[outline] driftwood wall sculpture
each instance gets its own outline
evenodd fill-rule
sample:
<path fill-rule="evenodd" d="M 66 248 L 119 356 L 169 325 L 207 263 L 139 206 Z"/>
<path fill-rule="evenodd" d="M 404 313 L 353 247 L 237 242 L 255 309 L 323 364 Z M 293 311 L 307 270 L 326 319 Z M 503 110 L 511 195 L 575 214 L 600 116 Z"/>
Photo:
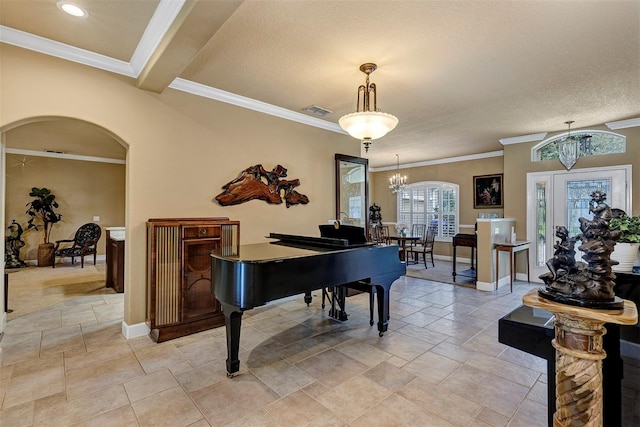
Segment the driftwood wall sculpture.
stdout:
<path fill-rule="evenodd" d="M 233 180 L 222 187 L 224 191 L 214 198 L 220 205 L 224 206 L 240 204 L 254 199 L 263 200 L 270 204 L 281 204 L 284 200 L 288 209 L 291 205 L 306 204 L 310 201 L 307 196 L 297 192 L 294 188 L 300 185 L 300 179 L 287 180 L 281 179 L 287 176 L 287 169 L 280 165 L 277 165 L 270 171 L 265 170 L 261 164 L 250 167 L 244 170 Z"/>

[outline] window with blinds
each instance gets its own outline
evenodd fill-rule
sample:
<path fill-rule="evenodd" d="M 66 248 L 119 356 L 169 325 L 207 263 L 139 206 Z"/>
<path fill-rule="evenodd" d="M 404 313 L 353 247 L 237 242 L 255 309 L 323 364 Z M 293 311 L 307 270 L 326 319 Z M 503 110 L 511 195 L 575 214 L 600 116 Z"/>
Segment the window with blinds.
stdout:
<path fill-rule="evenodd" d="M 451 238 L 458 233 L 458 219 L 459 187 L 456 183 L 431 182 L 421 182 L 408 185 L 406 189 L 398 194 L 398 202 L 397 223 L 405 225 L 410 230 L 413 224 L 424 224 L 437 227 L 437 238 Z"/>

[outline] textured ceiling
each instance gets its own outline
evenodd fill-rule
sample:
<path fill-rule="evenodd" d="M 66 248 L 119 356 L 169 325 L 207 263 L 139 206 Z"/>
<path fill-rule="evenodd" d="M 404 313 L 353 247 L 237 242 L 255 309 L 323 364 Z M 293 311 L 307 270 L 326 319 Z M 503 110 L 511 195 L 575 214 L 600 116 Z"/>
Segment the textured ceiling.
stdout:
<path fill-rule="evenodd" d="M 378 108 L 399 117 L 398 128 L 375 142 L 367 155 L 373 167 L 394 165 L 397 152 L 403 164 L 501 150 L 499 139 L 535 133 L 565 130 L 565 120 L 574 120 L 577 129 L 640 116 L 640 2 L 636 1 L 448 1 L 248 1 L 186 2 L 183 15 L 192 7 L 191 17 L 178 16 L 171 31 L 175 46 L 193 51 L 181 66 L 167 70 L 167 61 L 157 61 L 155 73 L 177 77 L 298 112 L 313 103 L 334 112 L 323 119 L 336 124 L 341 116 L 355 110 L 356 89 L 365 79 L 357 67 L 366 61 L 379 64 L 370 79 L 378 85 Z M 81 1 L 91 16 L 73 25 L 57 9 L 53 1 L 0 0 L 0 24 L 129 62 L 156 5 L 166 1 Z M 207 13 L 193 7 L 209 8 Z"/>

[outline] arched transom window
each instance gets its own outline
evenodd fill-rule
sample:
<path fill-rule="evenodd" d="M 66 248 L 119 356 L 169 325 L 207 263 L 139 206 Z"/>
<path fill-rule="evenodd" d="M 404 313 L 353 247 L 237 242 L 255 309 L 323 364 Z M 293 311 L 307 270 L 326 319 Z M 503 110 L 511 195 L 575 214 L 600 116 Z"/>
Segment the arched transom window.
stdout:
<path fill-rule="evenodd" d="M 612 132 L 596 130 L 579 130 L 581 131 L 571 132 L 570 138 L 579 141 L 580 157 L 596 156 L 600 155 L 626 153 L 626 137 Z M 558 159 L 558 144 L 566 140 L 568 133 L 563 133 L 543 141 L 532 148 L 532 161 L 537 162 L 537 161 Z"/>

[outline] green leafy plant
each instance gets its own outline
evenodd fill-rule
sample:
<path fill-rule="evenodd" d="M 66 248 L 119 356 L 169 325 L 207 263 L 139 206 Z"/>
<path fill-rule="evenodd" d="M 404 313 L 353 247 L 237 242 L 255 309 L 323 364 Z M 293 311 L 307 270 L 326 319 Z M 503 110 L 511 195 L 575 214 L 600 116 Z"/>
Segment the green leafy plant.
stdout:
<path fill-rule="evenodd" d="M 59 207 L 58 203 L 55 201 L 55 197 L 48 188 L 39 188 L 33 187 L 29 195 L 34 198 L 31 202 L 27 203 L 28 209 L 26 212 L 30 217 L 27 224 L 28 229 L 34 229 L 40 231 L 39 226 L 43 226 L 44 236 L 43 243 L 48 245 L 52 226 L 61 220 L 62 215 L 56 213 L 54 209 Z"/>
<path fill-rule="evenodd" d="M 622 233 L 618 243 L 640 243 L 640 216 L 623 216 L 623 217 L 611 219 L 609 226 L 611 231 L 621 231 Z"/>

